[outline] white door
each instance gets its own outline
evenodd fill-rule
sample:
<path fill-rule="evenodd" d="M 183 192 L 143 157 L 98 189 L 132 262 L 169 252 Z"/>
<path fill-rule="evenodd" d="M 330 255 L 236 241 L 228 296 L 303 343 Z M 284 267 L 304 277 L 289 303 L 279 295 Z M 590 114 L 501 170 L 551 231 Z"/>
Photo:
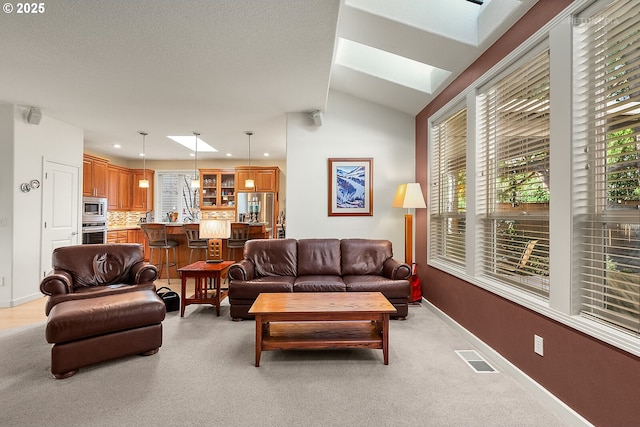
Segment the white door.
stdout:
<path fill-rule="evenodd" d="M 42 187 L 43 209 L 41 268 L 42 278 L 52 269 L 51 263 L 52 253 L 55 248 L 59 247 L 79 244 L 80 229 L 79 220 L 79 167 L 44 161 L 44 179 Z"/>

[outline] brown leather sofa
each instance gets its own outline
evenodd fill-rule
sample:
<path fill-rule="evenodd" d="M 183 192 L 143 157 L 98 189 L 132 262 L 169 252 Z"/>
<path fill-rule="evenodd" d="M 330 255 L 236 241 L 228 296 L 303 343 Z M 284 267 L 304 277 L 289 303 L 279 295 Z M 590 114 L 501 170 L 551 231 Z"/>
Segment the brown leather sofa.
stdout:
<path fill-rule="evenodd" d="M 162 344 L 162 325 L 166 312 L 165 305 L 155 292 L 156 267 L 143 261 L 143 246 L 138 244 L 97 244 L 62 247 L 54 250 L 52 258 L 53 271 L 42 280 L 40 286 L 41 292 L 50 296 L 45 308 L 47 316 L 46 340 L 53 345 L 51 351 L 51 371 L 56 378 L 66 378 L 76 373 L 79 368 L 112 359 L 135 354 L 148 355 L 155 354 Z"/>
<path fill-rule="evenodd" d="M 361 239 L 258 239 L 246 241 L 244 251 L 244 259 L 230 266 L 228 273 L 229 287 L 230 314 L 233 319 L 250 319 L 254 317 L 247 312 L 259 294 L 266 292 L 380 292 L 393 304 L 397 311 L 393 317 L 404 319 L 408 313 L 408 301 L 410 293 L 409 277 L 411 272 L 408 265 L 393 259 L 392 244 L 387 240 Z"/>

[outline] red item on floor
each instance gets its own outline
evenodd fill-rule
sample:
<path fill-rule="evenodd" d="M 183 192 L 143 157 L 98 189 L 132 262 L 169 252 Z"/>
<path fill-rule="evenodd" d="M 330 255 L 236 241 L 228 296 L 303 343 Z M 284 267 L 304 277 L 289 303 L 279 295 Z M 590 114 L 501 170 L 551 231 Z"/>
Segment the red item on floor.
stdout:
<path fill-rule="evenodd" d="M 411 293 L 410 302 L 420 302 L 422 298 L 422 295 L 420 279 L 417 273 L 417 267 L 414 262 L 412 265 L 412 273 L 409 279 L 411 287 Z"/>

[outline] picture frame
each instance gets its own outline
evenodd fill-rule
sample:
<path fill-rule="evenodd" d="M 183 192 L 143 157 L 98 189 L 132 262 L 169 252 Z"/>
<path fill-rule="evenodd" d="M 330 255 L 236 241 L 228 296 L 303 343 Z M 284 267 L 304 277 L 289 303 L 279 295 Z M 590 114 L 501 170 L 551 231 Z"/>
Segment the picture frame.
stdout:
<path fill-rule="evenodd" d="M 328 216 L 373 216 L 373 158 L 328 158 Z"/>

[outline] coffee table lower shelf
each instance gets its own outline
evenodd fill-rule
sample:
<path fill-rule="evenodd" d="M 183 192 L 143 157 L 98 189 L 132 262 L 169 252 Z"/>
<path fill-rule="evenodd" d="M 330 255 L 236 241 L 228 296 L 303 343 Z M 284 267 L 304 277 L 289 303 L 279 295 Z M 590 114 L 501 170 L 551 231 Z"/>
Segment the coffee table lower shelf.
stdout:
<path fill-rule="evenodd" d="M 287 323 L 273 322 L 263 325 L 262 344 L 262 350 L 313 349 L 347 348 L 383 349 L 382 332 L 376 322 L 354 322 L 311 322 Z"/>

